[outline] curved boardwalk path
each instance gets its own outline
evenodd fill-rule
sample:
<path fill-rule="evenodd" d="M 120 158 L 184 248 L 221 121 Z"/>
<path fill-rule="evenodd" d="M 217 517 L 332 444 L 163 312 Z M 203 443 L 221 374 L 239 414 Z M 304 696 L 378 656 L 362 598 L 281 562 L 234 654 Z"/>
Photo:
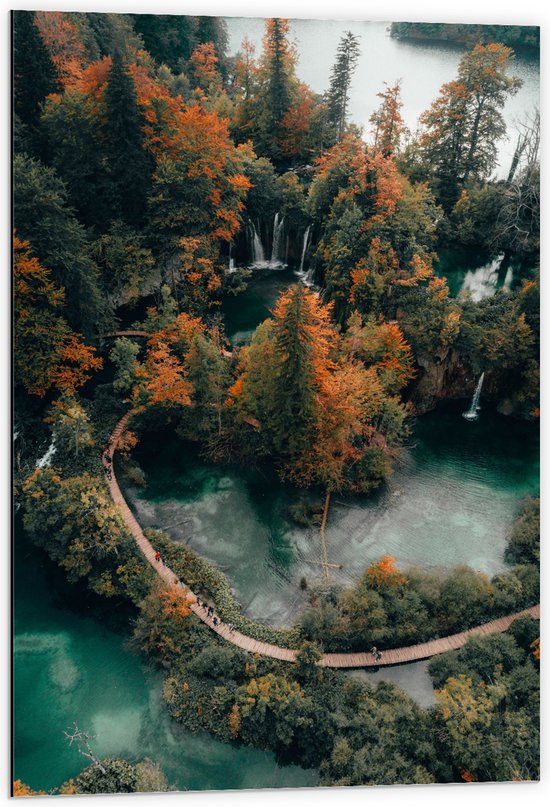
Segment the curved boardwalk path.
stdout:
<path fill-rule="evenodd" d="M 153 335 L 146 331 L 140 330 L 123 330 L 119 331 L 101 334 L 96 338 L 103 339 L 107 338 L 130 337 L 149 337 Z"/>
<path fill-rule="evenodd" d="M 472 635 L 485 635 L 504 632 L 516 618 L 527 614 L 540 619 L 540 604 L 532 607 L 453 635 L 412 646 L 384 651 L 380 660 L 376 661 L 370 652 L 354 653 L 325 653 L 319 662 L 319 666 L 337 668 L 374 667 L 394 665 L 425 659 L 446 651 L 460 649 Z M 231 631 L 227 625 L 221 622 L 215 625 L 204 609 L 198 605 L 196 595 L 187 588 L 187 599 L 191 609 L 205 624 L 227 641 L 250 652 L 255 653 L 290 662 L 295 662 L 298 651 L 255 640 L 235 630 Z M 116 479 L 113 462 L 111 477 L 108 481 L 112 498 L 119 508 L 127 527 L 135 539 L 138 546 L 155 571 L 168 585 L 180 583 L 178 577 L 162 562 L 155 561 L 155 550 L 146 537 L 123 497 Z M 107 451 L 113 461 L 118 442 L 132 413 L 128 412 L 121 419 L 110 437 Z M 104 466 L 108 467 L 104 459 Z"/>

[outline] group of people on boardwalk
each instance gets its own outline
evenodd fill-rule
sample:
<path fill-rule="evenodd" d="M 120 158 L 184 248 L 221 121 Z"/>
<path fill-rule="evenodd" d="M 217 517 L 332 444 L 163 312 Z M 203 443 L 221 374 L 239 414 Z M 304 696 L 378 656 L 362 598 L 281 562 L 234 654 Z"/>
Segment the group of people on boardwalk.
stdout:
<path fill-rule="evenodd" d="M 382 653 L 378 650 L 376 646 L 373 646 L 370 651 L 370 652 L 373 657 L 377 662 L 381 660 L 382 656 Z"/>
<path fill-rule="evenodd" d="M 209 605 L 197 597 L 197 603 L 200 608 L 204 610 L 209 618 L 211 618 L 213 625 L 217 626 L 224 624 L 222 619 L 215 614 L 213 607 Z M 234 633 L 234 626 L 230 623 L 226 623 L 230 633 Z"/>
<path fill-rule="evenodd" d="M 111 482 L 112 480 L 112 459 L 107 449 L 103 455 L 105 473 L 108 481 Z"/>

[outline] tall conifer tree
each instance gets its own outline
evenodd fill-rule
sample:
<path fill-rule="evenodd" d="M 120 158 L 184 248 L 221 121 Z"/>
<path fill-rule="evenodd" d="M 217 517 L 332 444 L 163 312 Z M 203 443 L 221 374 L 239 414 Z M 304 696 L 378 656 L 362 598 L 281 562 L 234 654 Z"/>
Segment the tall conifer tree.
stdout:
<path fill-rule="evenodd" d="M 281 159 L 281 145 L 285 134 L 283 120 L 292 102 L 292 83 L 294 64 L 294 54 L 288 41 L 289 23 L 287 19 L 273 18 L 266 21 L 266 34 L 264 40 L 264 55 L 265 91 L 263 101 L 263 129 L 266 141 L 263 151 L 276 162 Z"/>
<path fill-rule="evenodd" d="M 337 49 L 336 60 L 332 70 L 329 90 L 327 94 L 328 118 L 333 141 L 337 142 L 341 140 L 345 129 L 351 82 L 360 54 L 358 37 L 348 30 L 342 37 Z"/>
<path fill-rule="evenodd" d="M 37 126 L 41 105 L 47 95 L 59 91 L 59 85 L 56 70 L 36 25 L 34 11 L 12 11 L 13 37 L 13 75 L 14 111 L 21 121 L 32 129 Z"/>
<path fill-rule="evenodd" d="M 145 150 L 142 128 L 144 121 L 138 102 L 133 77 L 128 71 L 119 53 L 114 55 L 105 94 L 105 102 L 107 117 L 108 158 L 112 189 L 113 217 L 120 217 L 130 224 L 139 225 L 143 219 L 152 170 L 152 160 Z"/>

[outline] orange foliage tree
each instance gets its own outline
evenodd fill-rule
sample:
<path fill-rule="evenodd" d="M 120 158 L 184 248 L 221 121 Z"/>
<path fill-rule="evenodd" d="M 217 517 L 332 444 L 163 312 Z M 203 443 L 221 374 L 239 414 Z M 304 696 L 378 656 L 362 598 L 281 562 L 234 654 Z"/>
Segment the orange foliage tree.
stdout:
<path fill-rule="evenodd" d="M 18 779 L 13 782 L 13 797 L 28 796 L 34 796 L 47 795 L 46 791 L 38 791 L 34 790 L 20 780 Z"/>
<path fill-rule="evenodd" d="M 250 346 L 241 352 L 239 377 L 230 390 L 229 403 L 234 404 L 237 417 L 247 424 L 257 422 L 262 445 L 283 461 L 282 474 L 301 485 L 322 484 L 329 490 L 354 489 L 366 490 L 378 483 L 389 470 L 389 459 L 403 426 L 405 411 L 398 401 L 388 397 L 374 368 L 369 368 L 342 350 L 339 336 L 330 318 L 331 307 L 322 304 L 316 294 L 299 285 L 290 288 L 281 295 L 273 311 L 273 321 L 267 321 L 257 330 Z"/>
<path fill-rule="evenodd" d="M 17 381 L 31 394 L 42 397 L 53 387 L 63 392 L 72 393 L 89 379 L 92 372 L 99 370 L 102 365 L 101 359 L 95 355 L 95 349 L 84 344 L 80 335 L 73 332 L 60 313 L 64 300 L 64 290 L 52 283 L 50 271 L 41 266 L 37 258 L 32 255 L 30 243 L 14 236 L 13 254 L 15 327 L 14 334 L 15 375 Z"/>
<path fill-rule="evenodd" d="M 86 50 L 77 27 L 65 12 L 43 11 L 37 11 L 35 17 L 41 36 L 50 53 L 50 57 L 57 70 L 61 82 L 64 87 L 71 86 L 80 78 L 87 61 Z"/>

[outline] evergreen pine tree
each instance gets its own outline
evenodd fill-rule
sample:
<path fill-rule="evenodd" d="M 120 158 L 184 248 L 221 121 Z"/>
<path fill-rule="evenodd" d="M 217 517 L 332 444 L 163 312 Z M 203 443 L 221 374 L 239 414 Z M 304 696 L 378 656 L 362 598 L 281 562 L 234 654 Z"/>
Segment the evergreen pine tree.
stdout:
<path fill-rule="evenodd" d="M 174 72 L 182 69 L 183 63 L 189 59 L 196 44 L 195 32 L 197 19 L 188 15 L 133 14 L 134 29 L 142 38 L 146 49 L 157 62 L 167 64 Z"/>
<path fill-rule="evenodd" d="M 144 146 L 142 128 L 144 121 L 138 102 L 133 78 L 122 61 L 120 54 L 115 53 L 105 92 L 106 118 L 106 130 L 108 145 L 108 161 L 110 174 L 113 218 L 120 217 L 130 224 L 136 226 L 142 222 L 152 171 L 152 160 L 145 150 Z"/>
<path fill-rule="evenodd" d="M 263 100 L 263 122 L 262 129 L 265 136 L 265 145 L 262 149 L 275 163 L 281 159 L 281 144 L 285 135 L 283 123 L 284 117 L 292 102 L 292 76 L 294 64 L 293 54 L 287 38 L 289 30 L 288 19 L 273 18 L 267 21 L 264 48 L 265 93 Z"/>
<path fill-rule="evenodd" d="M 331 74 L 329 90 L 327 94 L 328 118 L 332 141 L 337 142 L 341 140 L 346 124 L 347 108 L 349 100 L 349 91 L 353 74 L 357 64 L 360 54 L 358 39 L 351 31 L 347 31 L 342 37 L 337 49 L 336 60 Z"/>
<path fill-rule="evenodd" d="M 56 71 L 35 22 L 35 11 L 12 11 L 13 41 L 13 77 L 14 111 L 21 121 L 32 129 L 37 126 L 41 104 L 47 95 L 59 91 L 59 86 Z"/>
<path fill-rule="evenodd" d="M 316 371 L 315 362 L 316 347 L 321 347 L 315 338 L 319 336 L 316 329 L 316 306 L 312 305 L 306 289 L 300 283 L 290 289 L 278 302 L 274 318 L 275 345 L 279 360 L 277 379 L 273 389 L 279 393 L 276 409 L 276 426 L 275 431 L 279 439 L 278 449 L 288 452 L 291 456 L 298 452 L 303 446 L 312 425 L 314 416 Z"/>

